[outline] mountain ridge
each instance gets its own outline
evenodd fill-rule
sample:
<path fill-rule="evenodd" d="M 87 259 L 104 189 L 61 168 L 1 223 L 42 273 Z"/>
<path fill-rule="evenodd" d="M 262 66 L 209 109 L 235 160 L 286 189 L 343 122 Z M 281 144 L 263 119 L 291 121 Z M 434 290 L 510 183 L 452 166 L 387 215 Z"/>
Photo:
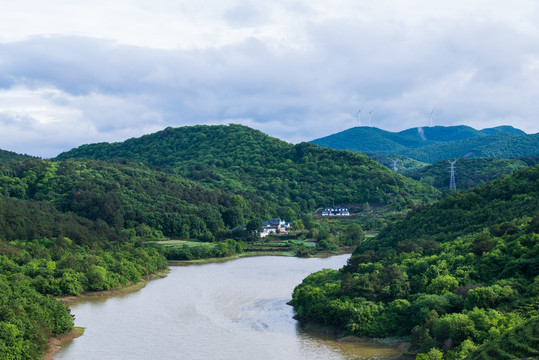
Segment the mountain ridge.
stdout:
<path fill-rule="evenodd" d="M 313 140 L 310 142 L 320 146 L 357 152 L 369 152 L 377 154 L 394 155 L 403 155 L 418 161 L 430 163 L 443 159 L 459 157 L 498 157 L 503 158 L 536 155 L 539 151 L 539 134 L 527 134 L 521 130 L 508 126 L 501 126 L 479 130 L 463 125 L 446 127 L 441 126 L 412 128 L 397 132 L 393 132 L 371 127 L 355 127 L 321 138 Z"/>
<path fill-rule="evenodd" d="M 242 125 L 198 125 L 175 128 L 171 128 L 120 143 L 104 143 L 84 145 L 59 155 L 56 159 L 79 158 L 102 160 L 112 160 L 129 159 L 142 162 L 151 167 L 166 170 L 207 184 L 213 187 L 220 187 L 235 192 L 264 194 L 269 199 L 285 204 L 291 202 L 303 204 L 295 211 L 311 209 L 333 203 L 345 204 L 350 203 L 383 202 L 388 200 L 388 194 L 402 192 L 415 193 L 421 186 L 398 175 L 362 154 L 323 148 L 307 143 L 293 145 Z"/>

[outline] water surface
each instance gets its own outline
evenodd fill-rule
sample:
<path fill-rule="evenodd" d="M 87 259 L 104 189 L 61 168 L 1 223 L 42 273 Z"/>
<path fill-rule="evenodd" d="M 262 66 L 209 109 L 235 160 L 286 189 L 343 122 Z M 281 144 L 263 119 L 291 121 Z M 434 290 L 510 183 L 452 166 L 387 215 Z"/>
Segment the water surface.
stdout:
<path fill-rule="evenodd" d="M 293 308 L 285 304 L 290 300 L 293 288 L 309 274 L 323 268 L 339 268 L 344 265 L 349 255 L 321 258 L 306 259 L 282 257 L 255 257 L 220 263 L 172 267 L 168 277 L 150 282 L 144 289 L 126 295 L 101 299 L 92 299 L 71 305 L 72 312 L 76 317 L 76 325 L 86 327 L 84 335 L 74 340 L 55 355 L 55 359 L 264 359 L 346 359 L 389 358 L 397 354 L 396 350 L 374 344 L 340 343 L 332 336 L 306 331 L 293 318 Z"/>

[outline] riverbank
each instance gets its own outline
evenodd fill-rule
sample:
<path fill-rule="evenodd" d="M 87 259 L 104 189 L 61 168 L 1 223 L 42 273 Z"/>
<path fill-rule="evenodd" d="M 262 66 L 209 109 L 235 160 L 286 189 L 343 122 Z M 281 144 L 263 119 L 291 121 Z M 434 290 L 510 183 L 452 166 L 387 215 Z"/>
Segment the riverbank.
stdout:
<path fill-rule="evenodd" d="M 69 333 L 52 335 L 48 340 L 48 348 L 41 360 L 53 360 L 53 355 L 61 349 L 62 345 L 70 341 L 83 335 L 85 328 L 81 327 L 74 327 Z"/>
<path fill-rule="evenodd" d="M 108 297 L 122 295 L 131 293 L 139 290 L 145 287 L 149 281 L 166 277 L 170 271 L 167 267 L 167 269 L 161 270 L 155 273 L 143 276 L 139 282 L 133 284 L 129 284 L 123 287 L 100 291 L 89 291 L 81 293 L 80 295 L 72 296 L 57 297 L 57 300 L 67 305 L 71 304 L 78 301 L 83 301 L 90 298 L 103 297 Z"/>
<path fill-rule="evenodd" d="M 76 296 L 71 296 L 57 297 L 56 299 L 64 304 L 69 305 L 79 301 L 84 301 L 88 299 L 99 297 L 103 297 L 103 298 L 129 294 L 144 288 L 149 281 L 166 277 L 170 271 L 168 268 L 152 274 L 142 276 L 140 281 L 134 284 L 129 284 L 126 286 L 103 291 L 89 292 L 84 292 Z M 66 334 L 58 334 L 51 336 L 48 340 L 48 348 L 41 360 L 53 360 L 53 355 L 61 349 L 62 345 L 70 341 L 83 335 L 84 331 L 84 328 L 75 326 L 72 331 Z"/>
<path fill-rule="evenodd" d="M 375 357 L 387 359 L 394 357 L 393 349 L 367 344 L 355 344 L 335 341 L 335 336 L 321 336 L 312 332 L 298 330 L 291 308 L 285 305 L 294 287 L 306 276 L 324 268 L 338 269 L 345 265 L 349 254 L 321 259 L 305 259 L 278 256 L 252 257 L 206 266 L 187 266 L 173 267 L 166 278 L 153 282 L 142 290 L 121 298 L 113 298 L 109 300 L 91 299 L 87 302 L 73 304 L 72 309 L 80 325 L 87 327 L 85 335 L 63 347 L 55 356 L 55 360 L 85 360 L 117 358 L 138 360 L 153 358 L 174 359 L 181 353 L 182 358 L 247 360 L 254 357 L 261 360 L 269 360 L 279 358 L 294 360 L 309 359 L 347 359 Z"/>
<path fill-rule="evenodd" d="M 239 254 L 233 256 L 218 258 L 210 258 L 191 260 L 169 260 L 168 263 L 169 266 L 183 266 L 199 264 L 217 263 L 221 263 L 247 257 L 272 256 L 294 257 L 298 257 L 294 253 L 290 252 L 272 252 L 262 251 L 260 252 L 247 252 Z M 354 249 L 347 249 L 340 251 L 332 252 L 326 251 L 308 255 L 300 258 L 326 258 L 332 256 L 342 255 L 347 254 L 351 254 Z"/>
<path fill-rule="evenodd" d="M 401 360 L 415 358 L 415 354 L 409 353 L 408 350 L 411 344 L 409 338 L 403 337 L 405 338 L 365 338 L 352 335 L 340 329 L 334 327 L 301 320 L 297 319 L 300 321 L 300 327 L 311 332 L 327 334 L 335 337 L 335 341 L 343 343 L 356 343 L 375 344 L 390 347 L 398 351 L 395 358 Z"/>

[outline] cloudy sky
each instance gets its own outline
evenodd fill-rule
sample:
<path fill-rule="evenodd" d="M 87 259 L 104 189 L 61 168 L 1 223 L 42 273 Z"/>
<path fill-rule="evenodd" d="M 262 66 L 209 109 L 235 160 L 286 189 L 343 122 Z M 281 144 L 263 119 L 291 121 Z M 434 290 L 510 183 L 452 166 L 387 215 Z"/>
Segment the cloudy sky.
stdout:
<path fill-rule="evenodd" d="M 261 1 L 235 0 L 114 0 L 47 0 L 2 0 L 0 16 L 0 149 L 50 158 L 80 144 L 104 141 L 117 141 L 157 131 L 169 126 L 240 123 L 293 143 L 315 139 L 361 124 L 393 131 L 430 124 L 431 118 L 434 125 L 468 125 L 478 129 L 507 124 L 531 133 L 539 132 L 539 4 L 537 0 L 407 0 L 285 0 Z"/>

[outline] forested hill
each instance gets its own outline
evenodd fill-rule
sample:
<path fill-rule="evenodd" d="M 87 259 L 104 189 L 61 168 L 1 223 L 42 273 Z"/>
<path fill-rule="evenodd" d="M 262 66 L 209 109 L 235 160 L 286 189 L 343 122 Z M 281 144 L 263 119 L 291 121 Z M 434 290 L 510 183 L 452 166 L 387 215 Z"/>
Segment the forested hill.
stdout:
<path fill-rule="evenodd" d="M 101 220 L 92 221 L 70 213 L 64 214 L 55 209 L 52 205 L 41 202 L 13 199 L 0 195 L 0 359 L 40 359 L 47 346 L 47 340 L 51 334 L 65 333 L 73 328 L 73 319 L 67 307 L 50 296 L 76 295 L 89 290 L 103 290 L 140 281 L 142 276 L 166 267 L 166 259 L 154 249 L 144 247 L 126 232 L 113 229 Z"/>
<path fill-rule="evenodd" d="M 521 170 L 514 174 L 464 192 L 457 192 L 432 205 L 416 209 L 403 220 L 391 224 L 376 237 L 360 244 L 344 268 L 338 271 L 327 269 L 309 276 L 294 290 L 293 303 L 299 317 L 333 326 L 362 337 L 411 336 L 413 350 L 420 352 L 419 359 L 443 359 L 456 359 L 521 358 L 539 355 L 537 348 L 537 319 L 539 308 L 539 165 Z"/>
<path fill-rule="evenodd" d="M 508 126 L 477 130 L 470 127 L 462 126 L 441 127 L 443 126 L 414 128 L 395 133 L 372 127 L 355 127 L 333 135 L 311 141 L 311 143 L 335 149 L 344 149 L 357 152 L 367 152 L 390 155 L 390 154 L 403 155 L 419 161 L 430 163 L 444 159 L 467 156 L 472 158 L 489 157 L 506 158 L 533 155 L 539 153 L 539 134 L 527 135 L 522 131 Z"/>
<path fill-rule="evenodd" d="M 482 158 L 486 157 L 503 158 L 510 158 L 534 155 L 539 154 L 539 134 L 522 135 L 518 135 L 507 133 L 501 133 L 492 135 L 445 143 L 433 144 L 421 148 L 411 149 L 406 149 L 398 153 L 423 162 L 430 163 L 445 159 L 466 157 L 467 158 Z"/>
<path fill-rule="evenodd" d="M 507 159 L 491 158 L 465 159 L 458 159 L 455 165 L 455 172 L 457 187 L 458 190 L 468 189 L 498 178 L 504 175 L 510 175 L 516 171 L 539 163 L 539 154 L 531 156 Z M 431 165 L 427 165 L 414 171 L 402 171 L 403 174 L 416 180 L 432 185 L 440 190 L 447 190 L 449 186 L 450 176 L 450 166 L 447 160 L 441 160 Z"/>
<path fill-rule="evenodd" d="M 278 208 L 259 197 L 253 197 L 247 202 L 240 196 L 224 191 L 209 188 L 203 184 L 195 182 L 174 174 L 153 170 L 136 163 L 129 164 L 111 163 L 93 160 L 82 160 L 48 161 L 37 159 L 30 159 L 21 164 L 0 164 L 0 194 L 18 199 L 42 201 L 55 206 L 58 211 L 71 212 L 93 221 L 100 220 L 117 229 L 133 229 L 145 226 L 162 231 L 165 235 L 170 236 L 211 241 L 219 232 L 241 225 L 254 216 L 265 218 L 274 215 L 278 212 Z"/>
<path fill-rule="evenodd" d="M 358 204 L 368 202 L 385 202 L 390 200 L 391 194 L 406 193 L 413 199 L 432 194 L 431 188 L 392 172 L 364 155 L 329 149 L 306 143 L 295 145 L 270 137 L 260 132 L 241 125 L 223 126 L 200 126 L 171 128 L 149 135 L 113 144 L 104 143 L 85 145 L 59 155 L 56 159 L 87 158 L 104 160 L 125 159 L 140 161 L 154 168 L 163 169 L 206 184 L 212 187 L 250 196 L 254 194 L 289 208 L 294 212 L 312 211 L 318 207 L 330 204 Z"/>
<path fill-rule="evenodd" d="M 381 231 L 373 246 L 380 248 L 394 249 L 400 241 L 410 240 L 434 240 L 440 242 L 451 240 L 463 235 L 480 231 L 486 227 L 519 218 L 523 216 L 531 216 L 539 212 L 539 165 L 520 170 L 516 173 L 463 192 L 455 192 L 430 206 L 420 207 L 408 213 L 405 220 L 396 222 Z"/>
<path fill-rule="evenodd" d="M 31 156 L 23 155 L 9 151 L 3 150 L 0 149 L 0 162 L 17 161 L 23 161 L 28 158 Z"/>

